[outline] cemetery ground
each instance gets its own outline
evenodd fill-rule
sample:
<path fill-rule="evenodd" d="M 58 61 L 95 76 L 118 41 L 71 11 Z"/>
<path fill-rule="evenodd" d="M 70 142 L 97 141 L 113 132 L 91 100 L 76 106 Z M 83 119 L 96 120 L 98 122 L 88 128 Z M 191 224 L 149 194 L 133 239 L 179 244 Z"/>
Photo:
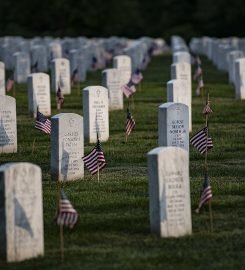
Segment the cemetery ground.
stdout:
<path fill-rule="evenodd" d="M 16 86 L 18 134 L 18 154 L 1 154 L 0 163 L 24 161 L 31 162 L 41 167 L 43 176 L 43 191 L 45 246 L 45 256 L 19 263 L 8 263 L 0 262 L 0 269 L 8 270 L 59 269 L 179 269 L 244 269 L 245 221 L 245 161 L 244 157 L 245 149 L 245 101 L 235 100 L 235 90 L 228 83 L 227 73 L 220 72 L 207 60 L 203 58 L 203 65 L 205 89 L 209 90 L 212 112 L 209 121 L 210 134 L 215 146 L 208 154 L 209 176 L 213 193 L 212 207 L 214 232 L 210 234 L 208 207 L 200 214 L 194 213 L 198 203 L 204 172 L 204 158 L 190 145 L 190 181 L 193 235 L 184 237 L 160 239 L 150 234 L 148 186 L 147 165 L 146 153 L 158 146 L 157 124 L 158 118 L 158 106 L 166 101 L 166 83 L 170 78 L 171 55 L 165 55 L 153 59 L 146 71 L 143 72 L 144 78 L 134 97 L 134 106 L 131 110 L 136 122 L 136 128 L 125 143 L 126 100 L 124 110 L 110 112 L 110 140 L 102 145 L 108 166 L 101 173 L 100 182 L 85 169 L 85 179 L 64 184 L 66 195 L 80 215 L 79 222 L 73 230 L 64 228 L 65 259 L 62 263 L 60 257 L 59 228 L 54 221 L 57 204 L 57 184 L 50 177 L 50 137 L 34 129 L 34 120 L 28 114 L 27 88 L 25 84 Z M 204 102 L 201 97 L 195 97 L 195 83 L 193 83 L 192 116 L 193 121 L 192 134 L 204 127 L 205 121 L 202 111 Z M 82 96 L 77 85 L 73 87 L 71 96 L 66 96 L 62 112 L 73 112 L 82 115 Z M 87 82 L 80 85 L 81 90 L 85 86 L 101 84 L 101 71 L 89 74 Z M 57 114 L 54 94 L 52 94 L 52 115 Z M 93 148 L 93 144 L 85 144 L 85 155 Z"/>

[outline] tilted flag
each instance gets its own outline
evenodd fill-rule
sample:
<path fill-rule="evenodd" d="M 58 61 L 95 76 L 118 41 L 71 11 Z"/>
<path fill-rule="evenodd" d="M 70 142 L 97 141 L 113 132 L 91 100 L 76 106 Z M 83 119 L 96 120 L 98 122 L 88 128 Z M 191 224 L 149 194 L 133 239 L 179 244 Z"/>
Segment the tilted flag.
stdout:
<path fill-rule="evenodd" d="M 204 84 L 202 75 L 200 76 L 199 77 L 197 81 L 197 84 L 196 95 L 199 96 L 202 88 L 204 87 Z"/>
<path fill-rule="evenodd" d="M 202 69 L 200 65 L 198 65 L 195 72 L 193 76 L 193 80 L 197 80 L 202 74 L 203 73 Z"/>
<path fill-rule="evenodd" d="M 38 67 L 38 61 L 34 62 L 36 63 L 31 67 L 31 73 L 35 73 L 39 72 Z"/>
<path fill-rule="evenodd" d="M 64 102 L 64 97 L 61 91 L 61 89 L 59 85 L 58 88 L 56 95 L 56 98 L 57 110 L 60 110 Z"/>
<path fill-rule="evenodd" d="M 71 80 L 71 84 L 73 85 L 77 80 L 78 82 L 78 68 L 74 69 L 73 73 L 72 71 Z"/>
<path fill-rule="evenodd" d="M 36 128 L 47 134 L 51 134 L 51 121 L 42 114 L 41 112 L 37 111 L 36 121 L 35 124 L 35 128 Z"/>
<path fill-rule="evenodd" d="M 203 187 L 201 193 L 199 202 L 198 207 L 196 210 L 197 213 L 199 213 L 201 209 L 205 204 L 210 201 L 212 197 L 212 193 L 211 186 L 210 186 L 208 178 L 207 173 L 205 173 Z"/>
<path fill-rule="evenodd" d="M 136 89 L 134 84 L 131 80 L 126 84 L 121 87 L 121 88 L 123 92 L 126 97 L 127 98 L 128 98 L 136 92 Z"/>
<path fill-rule="evenodd" d="M 139 84 L 143 78 L 143 76 L 139 68 L 137 68 L 134 72 L 131 77 L 131 82 L 132 80 L 133 84 Z"/>
<path fill-rule="evenodd" d="M 60 194 L 59 204 L 56 216 L 56 221 L 58 225 L 64 225 L 70 228 L 71 229 L 74 227 L 78 220 L 78 214 L 76 210 L 75 210 L 70 202 L 67 198 L 63 190 L 64 189 L 61 189 Z"/>
<path fill-rule="evenodd" d="M 213 148 L 213 144 L 212 140 L 210 136 L 208 136 L 208 129 L 205 127 L 199 131 L 190 139 L 190 143 L 195 147 L 196 147 L 198 151 L 202 154 L 207 153 L 205 152 Z"/>
<path fill-rule="evenodd" d="M 203 110 L 203 114 L 208 114 L 213 112 L 210 106 L 210 102 L 209 99 L 206 103 L 206 105 L 205 105 Z"/>
<path fill-rule="evenodd" d="M 126 134 L 129 135 L 130 135 L 133 130 L 134 129 L 136 124 L 135 125 L 135 121 L 128 108 L 127 111 L 127 115 L 126 130 Z"/>
<path fill-rule="evenodd" d="M 8 79 L 6 83 L 6 90 L 7 92 L 11 91 L 11 90 L 13 87 L 15 82 L 13 77 L 13 73 Z"/>
<path fill-rule="evenodd" d="M 88 169 L 92 175 L 96 174 L 97 172 L 103 169 L 106 165 L 106 163 L 103 151 L 102 150 L 101 145 L 99 140 L 98 139 L 96 145 L 94 148 L 90 153 L 82 158 L 84 162 L 85 165 Z"/>

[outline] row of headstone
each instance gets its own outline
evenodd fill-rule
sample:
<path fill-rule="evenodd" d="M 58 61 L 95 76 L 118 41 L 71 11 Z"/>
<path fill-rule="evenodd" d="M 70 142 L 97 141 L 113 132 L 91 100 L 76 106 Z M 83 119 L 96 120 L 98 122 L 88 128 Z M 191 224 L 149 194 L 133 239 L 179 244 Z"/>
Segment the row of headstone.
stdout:
<path fill-rule="evenodd" d="M 189 167 L 189 132 L 191 128 L 191 86 L 190 55 L 187 47 L 183 40 L 177 36 L 171 38 L 171 45 L 173 53 L 173 63 L 171 66 L 171 80 L 167 84 L 167 102 L 159 106 L 158 115 L 158 147 L 148 152 L 149 201 L 151 232 L 161 237 L 178 237 L 191 234 L 192 232 L 190 192 Z"/>
<path fill-rule="evenodd" d="M 231 38 L 220 39 L 207 37 L 201 38 L 193 38 L 190 43 L 190 47 L 195 53 L 202 54 L 208 57 L 216 66 L 220 70 L 224 71 L 228 73 L 229 82 L 234 85 L 235 89 L 235 97 L 240 100 L 245 99 L 245 72 L 244 65 L 245 57 L 244 59 L 245 49 L 245 40 L 233 37 Z"/>

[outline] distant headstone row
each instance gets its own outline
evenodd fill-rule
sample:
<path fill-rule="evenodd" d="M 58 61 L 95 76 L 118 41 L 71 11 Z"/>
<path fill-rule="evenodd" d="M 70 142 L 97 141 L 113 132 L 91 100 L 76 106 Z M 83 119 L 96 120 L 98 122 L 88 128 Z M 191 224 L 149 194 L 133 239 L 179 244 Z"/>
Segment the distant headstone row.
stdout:
<path fill-rule="evenodd" d="M 190 47 L 193 52 L 207 56 L 216 66 L 218 69 L 228 73 L 229 83 L 233 84 L 235 88 L 235 95 L 236 99 L 245 100 L 245 60 L 244 56 L 245 52 L 245 38 L 238 38 L 234 37 L 221 39 L 208 37 L 204 37 L 202 38 L 193 38 L 190 43 Z"/>

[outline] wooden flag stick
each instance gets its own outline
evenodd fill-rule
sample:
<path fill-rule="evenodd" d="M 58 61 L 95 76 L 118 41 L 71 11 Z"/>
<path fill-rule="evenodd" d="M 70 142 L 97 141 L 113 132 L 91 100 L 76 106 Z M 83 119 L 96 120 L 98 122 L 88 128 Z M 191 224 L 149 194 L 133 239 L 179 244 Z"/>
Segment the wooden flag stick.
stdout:
<path fill-rule="evenodd" d="M 97 180 L 99 184 L 99 179 L 100 181 L 99 176 L 100 178 L 99 170 L 99 163 L 97 166 Z"/>
<path fill-rule="evenodd" d="M 63 230 L 63 226 L 61 223 L 60 228 L 60 244 L 61 258 L 62 263 L 64 260 L 64 241 Z"/>
<path fill-rule="evenodd" d="M 125 139 L 126 144 L 127 142 L 127 137 L 128 137 L 126 132 Z"/>
<path fill-rule="evenodd" d="M 33 154 L 34 153 L 35 143 L 36 138 L 34 138 L 32 145 L 32 153 L 30 154 Z"/>
<path fill-rule="evenodd" d="M 205 161 L 205 172 L 207 175 L 208 169 L 207 159 L 208 155 L 208 113 L 206 113 L 205 125 L 207 129 L 206 136 L 206 144 Z M 210 199 L 208 203 L 209 205 L 209 216 L 210 228 L 210 232 L 213 232 L 213 217 L 212 212 L 211 201 Z M 207 98 L 205 106 L 206 106 L 207 103 L 208 105 L 209 97 L 209 92 L 207 95 Z"/>
<path fill-rule="evenodd" d="M 210 199 L 208 203 L 209 205 L 209 213 L 210 227 L 210 232 L 213 233 L 213 217 L 211 204 L 211 200 Z"/>
<path fill-rule="evenodd" d="M 60 245 L 61 259 L 62 263 L 64 260 L 64 239 L 63 230 L 63 226 L 64 225 L 60 224 Z M 58 192 L 58 197 L 57 195 L 58 201 L 58 208 L 60 211 L 60 207 L 59 203 L 60 205 L 61 195 L 61 184 L 57 179 L 58 190 L 57 188 Z"/>
<path fill-rule="evenodd" d="M 135 109 L 134 103 L 134 99 L 132 94 L 131 98 L 132 104 L 132 108 Z"/>

